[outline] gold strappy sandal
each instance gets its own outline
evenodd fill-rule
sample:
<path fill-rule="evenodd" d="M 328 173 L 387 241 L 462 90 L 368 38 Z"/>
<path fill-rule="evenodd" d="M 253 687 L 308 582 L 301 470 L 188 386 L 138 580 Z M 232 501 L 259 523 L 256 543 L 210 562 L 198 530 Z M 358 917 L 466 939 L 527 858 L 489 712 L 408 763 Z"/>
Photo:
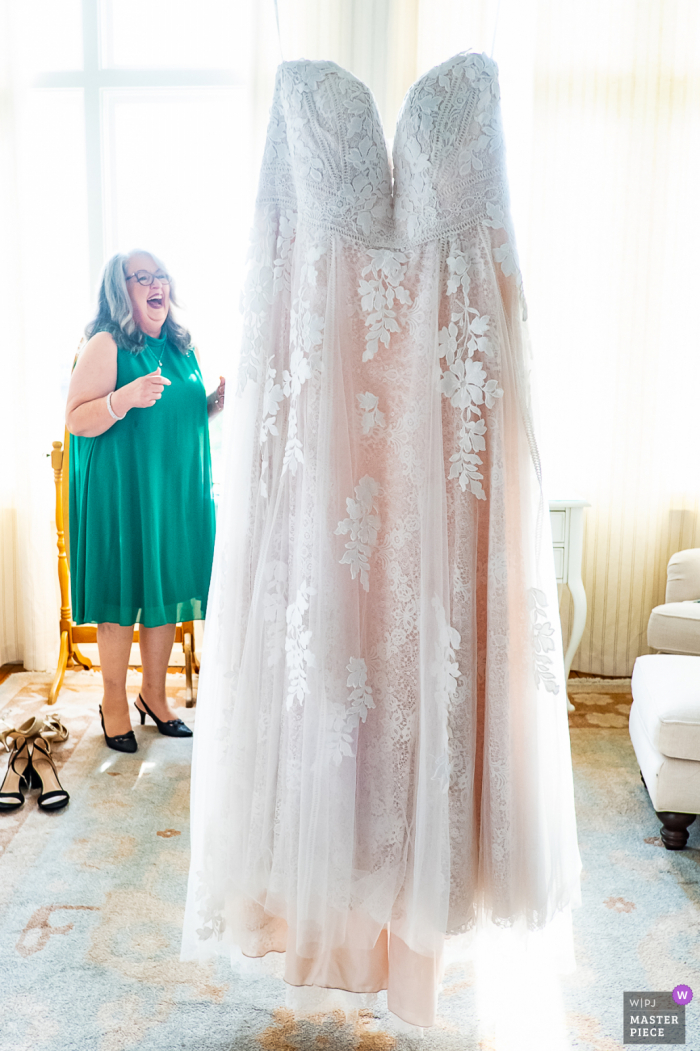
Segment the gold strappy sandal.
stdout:
<path fill-rule="evenodd" d="M 65 741 L 69 735 L 69 730 L 62 724 L 59 713 L 53 713 L 46 716 L 31 716 L 20 726 L 16 728 L 0 719 L 0 742 L 8 751 L 12 751 L 14 739 L 20 737 L 30 740 L 38 737 L 55 742 Z"/>

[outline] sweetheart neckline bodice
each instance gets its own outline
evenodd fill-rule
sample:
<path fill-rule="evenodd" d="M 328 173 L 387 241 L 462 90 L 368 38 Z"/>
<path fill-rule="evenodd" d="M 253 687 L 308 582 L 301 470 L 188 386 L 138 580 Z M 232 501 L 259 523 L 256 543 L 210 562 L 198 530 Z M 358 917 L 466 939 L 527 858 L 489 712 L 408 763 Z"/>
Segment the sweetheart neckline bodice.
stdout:
<path fill-rule="evenodd" d="M 377 108 L 378 121 L 384 135 L 385 143 L 395 140 L 397 130 L 408 99 L 419 89 L 423 82 L 432 79 L 438 70 L 443 70 L 463 59 L 471 57 L 479 58 L 492 65 L 497 75 L 497 64 L 485 52 L 473 52 L 469 50 L 456 53 L 450 58 L 431 68 L 419 77 L 408 87 L 394 125 L 394 140 L 388 140 L 386 136 L 386 129 Z M 331 60 L 314 60 L 302 58 L 282 61 L 277 68 L 277 73 L 286 68 L 303 66 L 327 67 L 354 81 L 374 100 L 374 95 L 371 88 L 359 77 L 350 70 Z"/>
<path fill-rule="evenodd" d="M 332 61 L 296 59 L 278 66 L 258 199 L 288 206 L 303 220 L 371 246 L 398 250 L 446 236 L 482 222 L 500 228 L 508 211 L 496 65 L 485 53 L 461 52 L 428 71 L 409 88 L 397 119 L 393 148 L 393 176 L 390 168 L 384 129 L 371 90 L 352 73 Z"/>

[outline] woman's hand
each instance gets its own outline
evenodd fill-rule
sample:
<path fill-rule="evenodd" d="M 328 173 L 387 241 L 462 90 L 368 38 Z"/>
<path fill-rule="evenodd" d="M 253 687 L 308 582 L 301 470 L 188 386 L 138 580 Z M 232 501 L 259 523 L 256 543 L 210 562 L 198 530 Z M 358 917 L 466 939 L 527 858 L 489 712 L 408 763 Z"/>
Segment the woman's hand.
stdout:
<path fill-rule="evenodd" d="M 225 397 L 225 377 L 220 376 L 220 382 L 215 392 L 208 396 L 207 401 L 208 415 L 212 416 L 217 414 L 223 410 Z"/>
<path fill-rule="evenodd" d="M 161 375 L 160 367 L 153 372 L 138 378 L 115 391 L 112 397 L 112 405 L 120 416 L 125 414 L 130 408 L 143 408 L 152 407 L 162 396 L 164 385 L 170 385 L 172 381 Z"/>

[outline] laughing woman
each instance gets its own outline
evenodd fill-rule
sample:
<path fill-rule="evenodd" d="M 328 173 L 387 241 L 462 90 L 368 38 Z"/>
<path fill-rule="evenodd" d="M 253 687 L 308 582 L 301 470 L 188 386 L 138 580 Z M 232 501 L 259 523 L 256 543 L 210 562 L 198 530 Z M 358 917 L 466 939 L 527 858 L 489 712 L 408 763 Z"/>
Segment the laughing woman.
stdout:
<path fill-rule="evenodd" d="M 74 369 L 68 394 L 66 424 L 72 436 L 70 460 L 70 550 L 73 611 L 76 623 L 95 623 L 105 693 L 100 711 L 106 744 L 117 751 L 134 752 L 137 748 L 127 704 L 126 679 L 134 624 L 138 624 L 143 672 L 142 689 L 136 704 L 142 723 L 148 713 L 165 736 L 191 736 L 191 732 L 169 709 L 165 691 L 166 674 L 177 621 L 204 619 L 211 570 L 215 524 L 212 494 L 208 419 L 223 408 L 224 382 L 207 398 L 198 361 L 188 332 L 173 319 L 171 305 L 175 302 L 171 278 L 156 257 L 142 251 L 113 256 L 104 268 L 96 318 L 87 328 L 88 341 Z"/>

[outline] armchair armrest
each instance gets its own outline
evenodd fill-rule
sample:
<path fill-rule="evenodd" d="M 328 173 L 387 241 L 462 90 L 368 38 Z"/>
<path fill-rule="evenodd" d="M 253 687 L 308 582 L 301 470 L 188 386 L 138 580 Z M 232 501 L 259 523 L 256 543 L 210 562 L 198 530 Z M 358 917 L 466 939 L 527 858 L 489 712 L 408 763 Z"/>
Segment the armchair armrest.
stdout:
<path fill-rule="evenodd" d="M 696 599 L 700 599 L 700 548 L 683 550 L 675 553 L 669 561 L 667 569 L 667 581 L 665 603 L 679 602 Z"/>

